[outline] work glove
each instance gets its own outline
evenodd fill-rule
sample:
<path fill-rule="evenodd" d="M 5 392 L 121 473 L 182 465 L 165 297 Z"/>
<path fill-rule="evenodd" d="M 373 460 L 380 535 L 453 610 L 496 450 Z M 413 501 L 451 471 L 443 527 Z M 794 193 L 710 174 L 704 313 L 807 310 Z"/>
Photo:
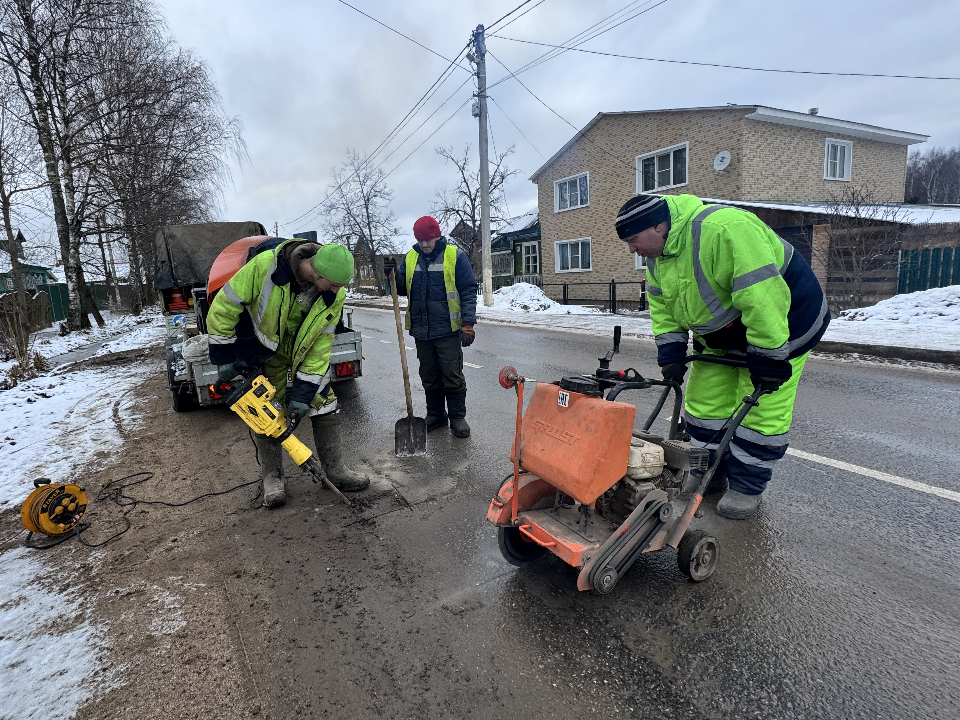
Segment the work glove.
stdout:
<path fill-rule="evenodd" d="M 384 268 L 384 275 L 388 280 L 391 274 L 391 273 L 396 271 L 397 265 L 395 258 L 390 257 L 386 257 L 383 262 Z"/>
<path fill-rule="evenodd" d="M 676 362 L 678 363 L 669 363 L 661 368 L 662 375 L 665 380 L 682 385 L 688 368 L 687 364 Z"/>
<path fill-rule="evenodd" d="M 295 428 L 303 418 L 307 417 L 310 409 L 310 406 L 306 403 L 298 401 L 292 401 L 287 404 L 286 413 L 286 417 L 292 428 Z"/>
<path fill-rule="evenodd" d="M 752 382 L 756 391 L 769 392 L 774 392 L 790 379 L 793 370 L 791 364 L 786 360 L 777 360 L 748 351 L 746 358 L 747 368 L 750 374 Z"/>
<path fill-rule="evenodd" d="M 218 375 L 220 382 L 229 383 L 239 374 L 234 363 L 229 363 L 227 364 L 218 366 Z"/>
<path fill-rule="evenodd" d="M 475 339 L 475 332 L 473 324 L 463 324 L 460 331 L 461 346 L 466 347 L 472 345 Z"/>

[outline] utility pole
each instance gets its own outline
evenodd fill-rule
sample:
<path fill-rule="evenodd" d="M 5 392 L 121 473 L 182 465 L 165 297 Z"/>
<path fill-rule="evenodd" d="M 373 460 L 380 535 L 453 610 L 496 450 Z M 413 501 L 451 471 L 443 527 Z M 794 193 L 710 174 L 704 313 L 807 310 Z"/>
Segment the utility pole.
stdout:
<path fill-rule="evenodd" d="M 278 223 L 275 222 L 275 228 L 274 237 L 279 237 Z"/>
<path fill-rule="evenodd" d="M 490 210 L 488 144 L 487 95 L 486 96 L 485 37 L 484 25 L 480 24 L 473 33 L 473 45 L 476 55 L 476 67 L 478 89 L 477 94 L 478 99 L 474 106 L 473 115 L 479 119 L 479 176 L 481 208 L 482 287 L 485 306 L 489 307 L 493 305 Z"/>

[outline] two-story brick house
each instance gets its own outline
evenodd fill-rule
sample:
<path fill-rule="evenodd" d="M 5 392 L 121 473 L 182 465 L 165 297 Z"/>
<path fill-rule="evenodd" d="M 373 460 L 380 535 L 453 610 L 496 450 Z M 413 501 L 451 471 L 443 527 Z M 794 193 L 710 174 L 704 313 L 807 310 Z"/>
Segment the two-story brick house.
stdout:
<path fill-rule="evenodd" d="M 559 299 L 562 283 L 599 283 L 639 281 L 646 277 L 639 258 L 631 257 L 613 229 L 618 208 L 634 193 L 690 194 L 729 201 L 825 201 L 840 194 L 840 187 L 847 183 L 869 187 L 878 201 L 903 202 L 908 145 L 925 141 L 927 136 L 819 116 L 813 111 L 801 113 L 760 106 L 729 105 L 716 107 L 608 113 L 600 113 L 529 178 L 537 185 L 541 227 L 544 292 Z M 577 287 L 571 298 L 606 300 L 608 289 L 598 285 Z M 619 296 L 628 301 L 639 294 L 638 286 L 623 286 Z"/>

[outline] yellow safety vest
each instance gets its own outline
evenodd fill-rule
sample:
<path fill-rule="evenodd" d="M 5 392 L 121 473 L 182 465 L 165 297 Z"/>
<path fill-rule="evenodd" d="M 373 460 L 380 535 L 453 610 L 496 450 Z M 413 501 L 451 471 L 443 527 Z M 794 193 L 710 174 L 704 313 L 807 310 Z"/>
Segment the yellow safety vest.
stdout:
<path fill-rule="evenodd" d="M 460 296 L 456 286 L 456 264 L 458 248 L 448 243 L 444 251 L 442 268 L 446 293 L 446 300 L 448 305 L 451 328 L 454 332 L 459 331 L 462 325 Z M 408 301 L 405 317 L 405 329 L 410 330 L 411 326 L 410 307 L 412 302 L 410 297 L 415 272 L 421 269 L 418 262 L 419 254 L 416 249 L 412 249 L 406 254 L 405 265 L 406 285 Z M 436 263 L 432 263 L 428 270 L 433 270 Z M 429 282 L 426 277 L 423 282 Z"/>

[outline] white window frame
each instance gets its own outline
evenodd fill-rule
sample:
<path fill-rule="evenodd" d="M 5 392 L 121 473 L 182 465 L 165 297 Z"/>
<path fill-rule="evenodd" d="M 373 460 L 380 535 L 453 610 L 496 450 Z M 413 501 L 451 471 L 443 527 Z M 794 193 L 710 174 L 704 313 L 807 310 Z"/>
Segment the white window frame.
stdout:
<path fill-rule="evenodd" d="M 852 160 L 852 141 L 827 138 L 825 142 L 824 171 L 824 180 L 831 181 L 844 181 L 848 182 L 851 180 Z M 840 146 L 845 148 L 844 167 L 842 177 L 834 177 L 829 175 L 830 155 L 830 150 L 832 145 Z"/>
<path fill-rule="evenodd" d="M 530 242 L 525 242 L 521 244 L 522 249 L 521 258 L 521 275 L 540 275 L 541 273 L 539 252 L 537 248 L 539 244 L 535 241 Z M 531 272 L 527 272 L 526 259 L 531 256 L 536 265 L 535 271 Z M 533 250 L 531 255 L 527 255 L 527 248 L 532 246 Z"/>
<path fill-rule="evenodd" d="M 559 179 L 554 182 L 554 213 L 563 212 L 589 206 L 592 194 L 590 190 L 589 171 Z M 578 185 L 578 205 L 571 207 L 568 201 L 568 207 L 560 209 L 560 184 L 568 182 L 575 179 L 579 181 L 580 177 L 586 177 L 587 183 L 587 190 L 588 198 L 586 203 L 579 203 L 579 182 Z"/>
<path fill-rule="evenodd" d="M 635 270 L 646 270 L 647 266 L 647 258 L 638 254 L 634 254 L 635 260 Z"/>
<path fill-rule="evenodd" d="M 636 157 L 636 191 L 638 194 L 643 193 L 658 192 L 662 190 L 686 186 L 689 184 L 689 141 L 683 142 L 656 150 Z M 671 184 L 665 185 L 656 184 L 653 189 L 643 189 L 642 165 L 643 160 L 658 156 L 669 152 L 671 157 L 670 164 L 670 172 Z M 673 152 L 679 149 L 685 149 L 685 181 L 681 183 L 673 183 Z M 655 183 L 657 182 L 655 171 Z"/>
<path fill-rule="evenodd" d="M 558 241 L 554 241 L 554 256 L 555 264 L 554 273 L 559 274 L 587 272 L 592 272 L 593 268 L 592 257 L 593 257 L 592 248 L 592 239 L 589 237 Z M 560 269 L 560 245 L 570 245 L 572 243 L 579 243 L 582 248 L 582 243 L 588 243 L 590 247 L 590 268 L 576 268 Z M 580 247 L 578 247 L 578 265 L 580 256 Z"/>

